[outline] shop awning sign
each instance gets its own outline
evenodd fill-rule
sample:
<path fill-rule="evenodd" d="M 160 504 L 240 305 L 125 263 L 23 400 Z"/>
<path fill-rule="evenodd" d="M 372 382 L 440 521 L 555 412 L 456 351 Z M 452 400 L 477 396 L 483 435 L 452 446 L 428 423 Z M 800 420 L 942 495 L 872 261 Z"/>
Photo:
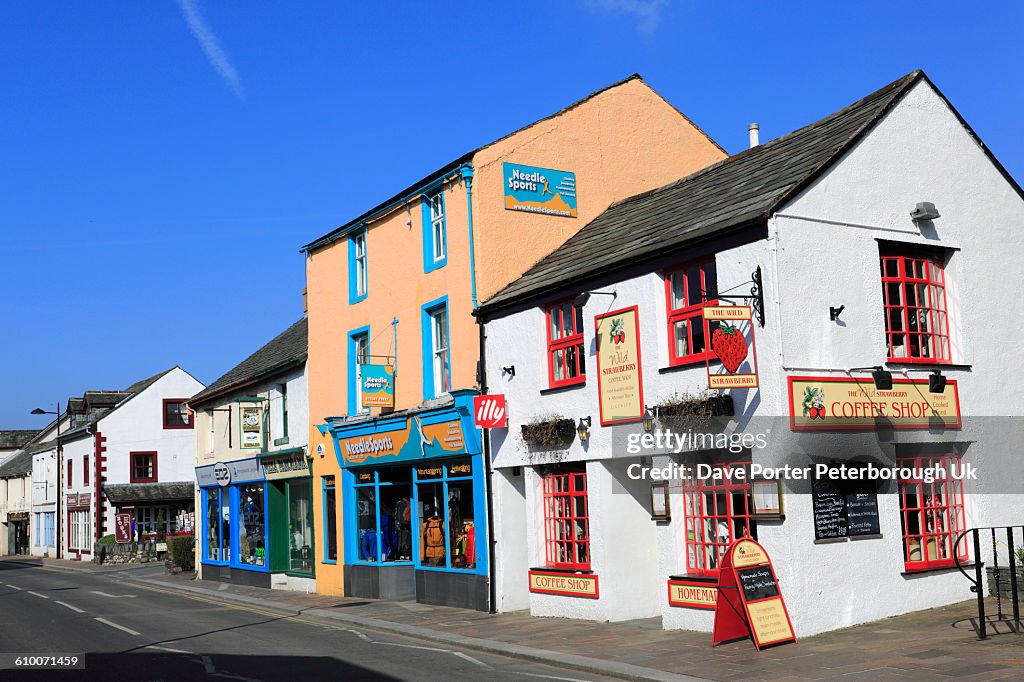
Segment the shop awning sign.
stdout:
<path fill-rule="evenodd" d="M 419 416 L 407 417 L 403 428 L 385 430 L 358 436 L 337 439 L 344 466 L 381 462 L 414 460 L 432 456 L 463 454 L 469 452 L 466 441 L 461 420 L 457 418 L 425 424 Z"/>
<path fill-rule="evenodd" d="M 756 352 L 751 307 L 744 305 L 708 305 L 703 308 L 703 316 L 708 347 L 707 359 L 708 385 L 709 389 L 725 389 L 758 388 L 758 380 Z M 712 365 L 712 359 L 718 360 Z"/>
<path fill-rule="evenodd" d="M 893 379 L 892 389 L 878 391 L 870 377 L 832 377 L 790 376 L 788 381 L 791 424 L 792 430 L 848 430 L 890 428 L 923 429 L 936 427 L 958 428 L 962 426 L 957 381 L 948 379 L 943 393 L 930 393 L 927 380 Z"/>
<path fill-rule="evenodd" d="M 362 407 L 394 407 L 394 370 L 393 365 L 367 364 L 360 364 Z"/>
<path fill-rule="evenodd" d="M 503 163 L 505 209 L 565 217 L 577 217 L 576 177 L 574 173 L 537 167 L 508 163 Z"/>

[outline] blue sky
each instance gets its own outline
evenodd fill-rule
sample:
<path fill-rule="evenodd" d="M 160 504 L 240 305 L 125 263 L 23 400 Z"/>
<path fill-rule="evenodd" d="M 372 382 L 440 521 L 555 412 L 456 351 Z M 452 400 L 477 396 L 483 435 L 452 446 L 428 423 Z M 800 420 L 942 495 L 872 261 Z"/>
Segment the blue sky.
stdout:
<path fill-rule="evenodd" d="M 744 3 L 614 0 L 497 3 L 213 2 L 206 0 L 149 2 L 8 3 L 0 27 L 0 152 L 0 231 L 4 237 L 0 289 L 5 330 L 0 335 L 0 429 L 43 426 L 29 411 L 90 389 L 115 389 L 179 363 L 203 382 L 212 381 L 300 316 L 305 263 L 297 248 L 472 148 L 546 115 L 635 71 L 731 153 L 745 148 L 747 122 L 758 121 L 765 141 L 839 109 L 915 68 L 923 68 L 1017 179 L 1024 179 L 1024 102 L 1021 4 L 917 2 L 833 3 Z"/>

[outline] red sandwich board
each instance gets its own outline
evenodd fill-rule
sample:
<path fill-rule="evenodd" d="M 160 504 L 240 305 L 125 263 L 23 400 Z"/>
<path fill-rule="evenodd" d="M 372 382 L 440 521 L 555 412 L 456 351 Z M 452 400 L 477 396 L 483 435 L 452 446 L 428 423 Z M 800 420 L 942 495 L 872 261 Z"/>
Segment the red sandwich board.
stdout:
<path fill-rule="evenodd" d="M 767 646 L 797 641 L 770 559 L 762 546 L 749 538 L 742 538 L 729 545 L 721 561 L 712 646 L 729 641 L 751 637 L 758 651 Z"/>

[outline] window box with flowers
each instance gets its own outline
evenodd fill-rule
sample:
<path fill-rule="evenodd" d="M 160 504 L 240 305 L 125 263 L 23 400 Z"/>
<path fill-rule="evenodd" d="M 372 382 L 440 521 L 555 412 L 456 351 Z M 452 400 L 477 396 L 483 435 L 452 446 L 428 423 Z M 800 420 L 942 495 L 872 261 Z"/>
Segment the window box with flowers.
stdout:
<path fill-rule="evenodd" d="M 547 449 L 564 448 L 571 444 L 576 435 L 575 422 L 571 419 L 553 416 L 539 418 L 521 427 L 522 439 L 528 445 L 536 448 Z"/>

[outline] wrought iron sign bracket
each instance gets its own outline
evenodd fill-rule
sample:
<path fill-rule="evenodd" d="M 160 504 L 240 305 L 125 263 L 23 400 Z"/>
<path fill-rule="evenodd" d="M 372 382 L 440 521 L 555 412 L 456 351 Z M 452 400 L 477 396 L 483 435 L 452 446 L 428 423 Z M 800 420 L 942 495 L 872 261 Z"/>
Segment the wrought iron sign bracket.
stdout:
<path fill-rule="evenodd" d="M 762 329 L 765 325 L 764 304 L 761 267 L 757 266 L 756 270 L 751 275 L 751 280 L 731 288 L 734 289 L 747 284 L 752 284 L 749 294 L 743 295 L 717 295 L 715 298 L 722 300 L 749 301 L 753 313 Z"/>

